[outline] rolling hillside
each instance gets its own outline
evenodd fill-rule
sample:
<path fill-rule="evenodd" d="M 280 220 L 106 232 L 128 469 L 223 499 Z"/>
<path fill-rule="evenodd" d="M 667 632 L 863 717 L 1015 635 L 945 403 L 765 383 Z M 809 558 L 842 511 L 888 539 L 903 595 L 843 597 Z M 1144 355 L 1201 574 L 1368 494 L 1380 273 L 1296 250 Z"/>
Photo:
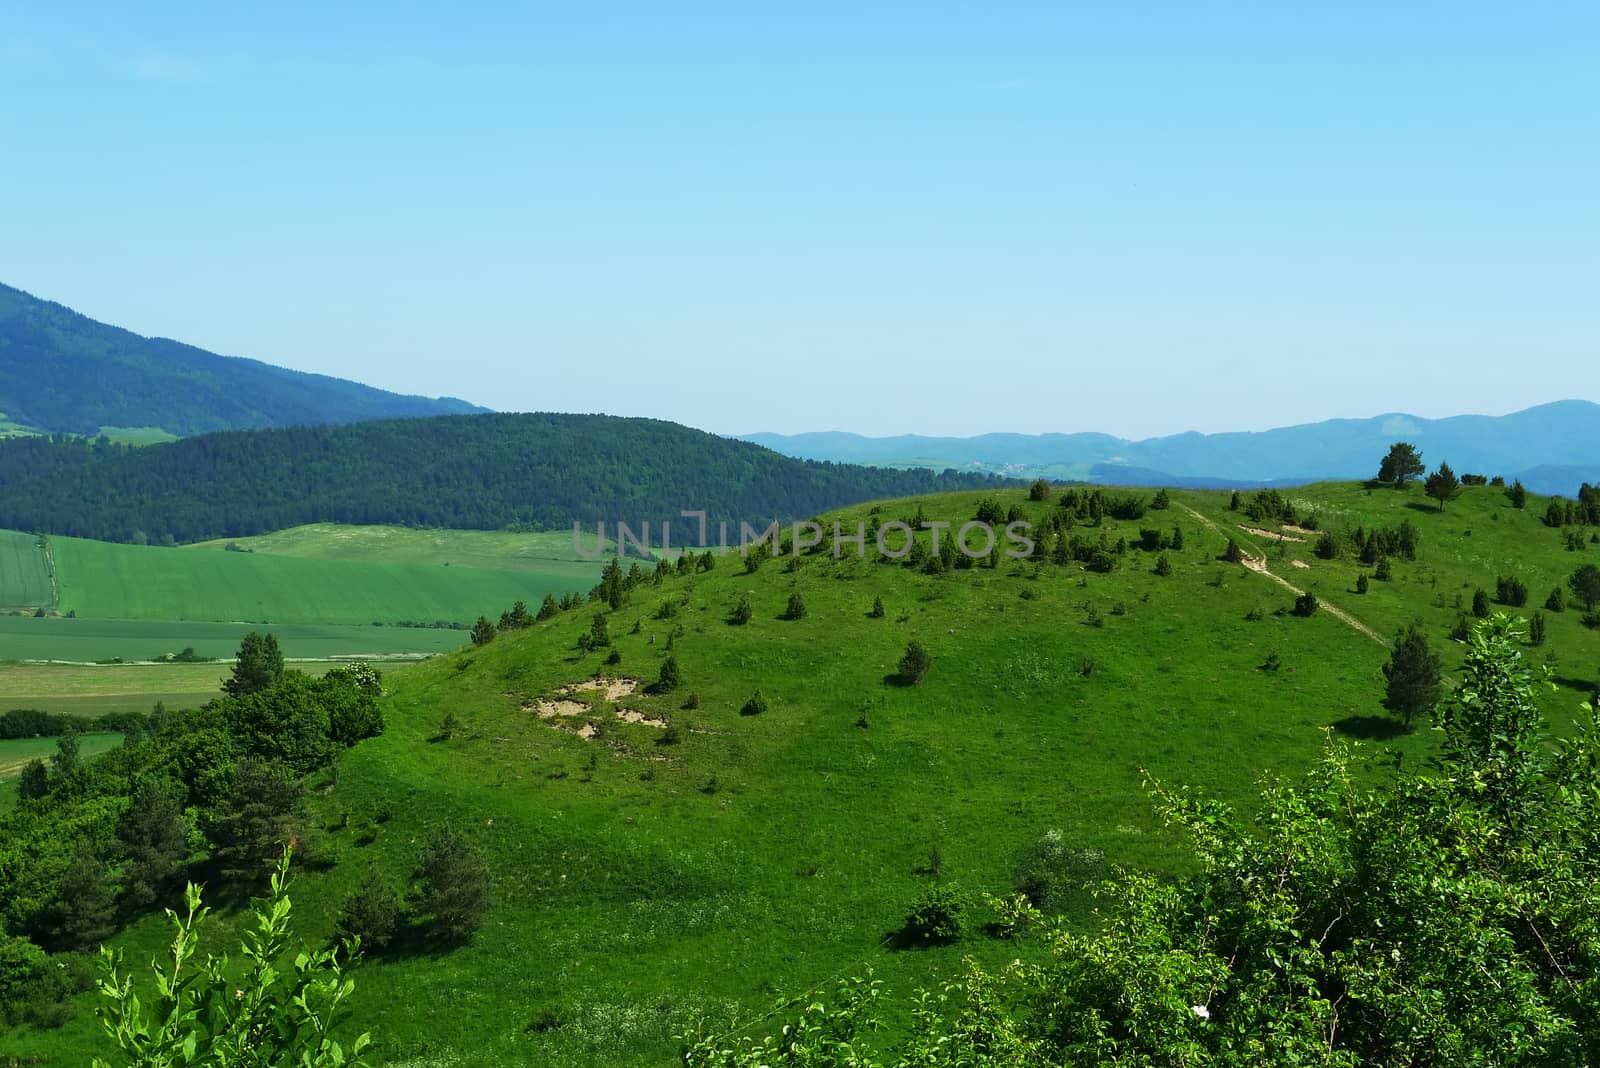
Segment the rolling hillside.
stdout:
<path fill-rule="evenodd" d="M 1194 432 L 1135 441 L 1097 433 L 991 434 L 968 438 L 907 436 L 872 438 L 847 433 L 751 434 L 743 438 L 792 456 L 842 462 L 992 471 L 1016 477 L 1074 478 L 1115 485 L 1191 485 L 1302 484 L 1326 478 L 1369 478 L 1390 443 L 1401 438 L 1415 443 L 1433 465 L 1445 459 L 1456 469 L 1521 478 L 1535 492 L 1574 495 L 1583 481 L 1600 481 L 1600 404 L 1568 399 L 1501 416 L 1465 415 L 1435 420 L 1395 413 L 1364 419 L 1340 419 L 1257 432 L 1202 434 Z"/>
<path fill-rule="evenodd" d="M 65 307 L 0 284 L 0 422 L 45 433 L 99 434 L 105 428 L 156 428 L 180 436 L 226 430 L 320 424 L 484 411 L 463 401 L 397 395 L 349 381 L 288 370 L 253 360 L 222 356 L 165 338 L 148 338 L 88 318 Z"/>
<path fill-rule="evenodd" d="M 1358 774 L 1375 782 L 1434 753 L 1436 732 L 1402 733 L 1380 704 L 1388 635 L 1415 619 L 1455 673 L 1461 656 L 1446 636 L 1478 591 L 1515 576 L 1531 590 L 1526 616 L 1599 548 L 1541 523 L 1543 500 L 1518 511 L 1493 487 L 1470 488 L 1442 513 L 1417 490 L 1368 492 L 1356 484 L 1324 484 L 1288 496 L 1296 523 L 1231 510 L 1228 494 L 1175 491 L 1170 509 L 1073 527 L 1111 566 L 1027 560 L 949 570 L 818 553 L 745 571 L 737 559 L 635 585 L 606 617 L 611 646 L 584 652 L 597 612 L 593 605 L 386 677 L 388 732 L 349 751 L 314 797 L 326 865 L 295 883 L 296 914 L 312 943 L 327 936 L 340 899 L 373 864 L 396 886 L 406 886 L 418 841 L 444 821 L 468 834 L 494 868 L 496 906 L 474 942 L 453 952 L 380 955 L 356 971 L 355 1020 L 386 1064 L 672 1064 L 686 1030 L 763 1031 L 774 1001 L 815 993 L 868 968 L 899 993 L 961 977 L 964 956 L 995 965 L 1039 950 L 985 934 L 982 908 L 956 943 L 908 951 L 894 939 L 912 899 L 932 883 L 1008 893 L 1044 848 L 1061 865 L 1050 908 L 1088 927 L 1093 903 L 1083 886 L 1122 867 L 1168 874 L 1191 870 L 1193 855 L 1150 812 L 1146 776 L 1250 805 L 1259 774 L 1302 772 L 1318 757 L 1327 732 L 1363 743 Z M 1556 688 L 1540 699 L 1559 730 L 1595 684 L 1600 638 L 1573 610 L 1545 613 L 1549 637 L 1526 655 L 1555 669 Z M 1040 521 L 1058 505 L 993 489 L 843 509 L 841 520 L 972 519 L 988 498 Z M 82 1004 L 64 1031 L 0 1033 L 5 1049 L 77 1063 L 96 1045 L 96 1025 Z M 1352 556 L 1353 533 L 1411 525 L 1416 559 L 1395 558 L 1387 581 Z M 118 940 L 134 960 L 152 956 L 168 933 L 165 920 L 150 914 Z M 912 639 L 932 652 L 932 667 L 918 686 L 897 685 L 897 661 Z M 670 652 L 683 676 L 671 693 L 647 692 Z M 1333 559 L 1320 554 L 1309 524 L 1336 533 Z M 1308 619 L 1289 610 L 1305 589 L 1322 601 Z M 1139 550 L 1145 528 L 1183 547 Z M 1243 566 L 1220 559 L 1229 538 L 1241 545 Z M 472 990 L 473 1011 L 463 1012 L 450 991 Z"/>

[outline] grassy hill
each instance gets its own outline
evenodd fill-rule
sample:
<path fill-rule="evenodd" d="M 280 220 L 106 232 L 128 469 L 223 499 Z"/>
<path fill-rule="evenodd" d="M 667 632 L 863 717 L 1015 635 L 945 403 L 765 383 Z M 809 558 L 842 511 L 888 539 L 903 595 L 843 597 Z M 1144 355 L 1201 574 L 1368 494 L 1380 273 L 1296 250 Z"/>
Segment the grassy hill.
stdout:
<path fill-rule="evenodd" d="M 0 409 L 13 427 L 47 433 L 110 434 L 141 443 L 220 430 L 316 424 L 484 411 L 463 401 L 397 395 L 349 381 L 288 370 L 252 360 L 221 356 L 168 339 L 144 337 L 88 318 L 60 305 L 0 284 Z"/>
<path fill-rule="evenodd" d="M 806 556 L 796 571 L 775 559 L 750 575 L 732 558 L 703 573 L 638 586 L 608 623 L 620 664 L 578 650 L 592 607 L 388 675 L 387 734 L 357 746 L 314 796 L 331 870 L 302 876 L 294 897 L 310 938 L 326 935 L 339 900 L 372 864 L 403 885 L 420 839 L 444 820 L 469 833 L 495 868 L 498 906 L 473 944 L 444 956 L 396 954 L 361 967 L 355 1010 L 389 1064 L 669 1064 L 677 1035 L 701 1019 L 714 1028 L 758 1027 L 777 995 L 801 995 L 869 967 L 898 991 L 957 976 L 964 954 L 995 962 L 1028 950 L 984 937 L 980 922 L 954 947 L 898 950 L 892 937 L 916 893 L 935 879 L 998 893 L 1014 886 L 1022 853 L 1054 831 L 1080 876 L 1110 875 L 1118 865 L 1169 873 L 1187 868 L 1188 852 L 1153 820 L 1141 788 L 1147 775 L 1247 804 L 1259 775 L 1304 770 L 1330 730 L 1368 741 L 1362 774 L 1376 778 L 1431 754 L 1433 733 L 1396 734 L 1380 703 L 1387 634 L 1420 620 L 1452 672 L 1460 659 L 1445 637 L 1463 605 L 1502 574 L 1522 576 L 1537 603 L 1600 546 L 1569 551 L 1535 499 L 1518 512 L 1497 489 L 1473 487 L 1441 513 L 1415 489 L 1400 492 L 1329 483 L 1293 495 L 1296 518 L 1333 529 L 1414 524 L 1420 553 L 1357 595 L 1358 561 L 1317 557 L 1315 535 L 1230 511 L 1226 493 L 1173 492 L 1171 509 L 1104 525 L 1110 543 L 1146 528 L 1182 529 L 1184 549 L 1167 552 L 1171 574 L 1155 574 L 1156 554 L 1129 549 L 1109 574 L 1037 561 L 930 574 L 875 560 Z M 1548 615 L 1548 642 L 1528 655 L 1557 669 L 1543 707 L 1559 729 L 1600 673 L 1600 637 L 1571 611 Z M 877 517 L 971 519 L 986 495 L 1040 518 L 1054 505 L 1011 491 L 884 502 Z M 2 1035 L 6 1048 L 80 1061 L 94 1034 L 82 1011 L 62 1032 Z M 671 648 L 684 682 L 670 695 L 583 688 L 597 676 L 650 683 Z M 893 685 L 896 661 L 912 638 L 931 650 L 934 666 L 919 686 Z M 152 916 L 121 939 L 137 960 L 156 952 L 166 926 Z M 1289 613 L 1297 590 L 1314 590 L 1324 607 L 1308 619 Z M 1073 890 L 1055 907 L 1087 924 L 1091 901 Z M 1218 559 L 1231 536 L 1249 553 L 1247 568 Z M 729 618 L 747 594 L 754 618 L 740 627 Z M 757 688 L 768 704 L 761 715 L 740 714 Z M 808 608 L 802 619 L 781 618 L 797 592 Z M 455 739 L 438 740 L 446 713 L 462 723 Z M 871 512 L 865 505 L 839 513 L 851 525 Z M 471 1012 L 450 993 L 472 990 Z"/>

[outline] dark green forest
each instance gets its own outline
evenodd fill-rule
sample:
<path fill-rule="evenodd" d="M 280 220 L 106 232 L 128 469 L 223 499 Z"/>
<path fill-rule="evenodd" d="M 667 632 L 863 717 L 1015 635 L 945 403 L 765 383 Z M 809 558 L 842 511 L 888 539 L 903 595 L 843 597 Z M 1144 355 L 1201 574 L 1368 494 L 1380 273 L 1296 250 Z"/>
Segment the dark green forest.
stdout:
<path fill-rule="evenodd" d="M 179 436 L 225 430 L 437 415 L 483 410 L 463 401 L 399 395 L 341 379 L 293 371 L 252 360 L 223 356 L 165 338 L 149 338 L 90 319 L 62 306 L 0 284 L 0 412 L 11 421 L 47 432 L 95 434 L 103 427 L 159 427 Z"/>
<path fill-rule="evenodd" d="M 679 513 L 687 509 L 707 511 L 714 541 L 717 521 L 754 524 L 797 518 L 858 501 L 995 485 L 992 476 L 862 467 L 791 459 L 765 449 L 663 421 L 594 415 L 496 414 L 222 433 L 140 448 L 75 438 L 20 438 L 0 442 L 0 527 L 115 541 L 186 541 L 254 535 L 312 522 L 412 524 L 463 529 L 558 528 L 572 523 L 672 521 L 677 542 L 698 533 Z"/>

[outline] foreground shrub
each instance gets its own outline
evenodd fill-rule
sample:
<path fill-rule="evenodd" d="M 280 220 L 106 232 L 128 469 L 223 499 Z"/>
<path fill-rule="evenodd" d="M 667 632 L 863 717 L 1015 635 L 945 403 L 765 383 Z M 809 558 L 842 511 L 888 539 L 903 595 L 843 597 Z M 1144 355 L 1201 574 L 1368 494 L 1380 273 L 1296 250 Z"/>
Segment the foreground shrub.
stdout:
<path fill-rule="evenodd" d="M 167 963 L 154 965 L 154 999 L 147 1009 L 134 990 L 134 976 L 123 973 L 121 951 L 102 950 L 102 1026 L 122 1055 L 118 1062 L 142 1068 L 183 1065 L 296 1066 L 300 1068 L 333 1068 L 366 1064 L 358 1058 L 371 1042 L 364 1032 L 346 1047 L 333 1036 L 348 1011 L 344 1007 L 356 984 L 344 975 L 335 950 L 302 950 L 290 956 L 289 920 L 293 909 L 287 891 L 290 854 L 285 849 L 271 878 L 271 895 L 255 904 L 253 924 L 247 924 L 236 959 L 245 966 L 241 975 L 226 956 L 210 956 L 194 967 L 200 931 L 209 914 L 194 883 L 186 889 L 184 915 L 166 911 L 176 931 Z M 93 1068 L 112 1068 L 112 1062 L 96 1056 Z"/>

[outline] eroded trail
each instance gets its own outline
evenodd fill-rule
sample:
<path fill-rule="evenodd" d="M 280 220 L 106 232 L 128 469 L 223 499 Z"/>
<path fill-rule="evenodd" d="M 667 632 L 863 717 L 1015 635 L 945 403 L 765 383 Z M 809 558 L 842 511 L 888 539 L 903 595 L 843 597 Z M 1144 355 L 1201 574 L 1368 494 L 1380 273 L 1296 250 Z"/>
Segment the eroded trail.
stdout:
<path fill-rule="evenodd" d="M 1246 569 L 1266 577 L 1298 596 L 1307 592 L 1296 586 L 1283 577 L 1271 571 L 1265 555 L 1254 553 L 1240 545 L 1242 556 L 1241 565 Z M 1360 633 L 1385 646 L 1389 644 L 1385 638 L 1344 609 L 1320 597 L 1318 601 L 1322 609 Z M 1208 517 L 1185 504 L 1178 502 L 1179 506 L 1213 532 L 1227 538 L 1227 533 Z"/>

